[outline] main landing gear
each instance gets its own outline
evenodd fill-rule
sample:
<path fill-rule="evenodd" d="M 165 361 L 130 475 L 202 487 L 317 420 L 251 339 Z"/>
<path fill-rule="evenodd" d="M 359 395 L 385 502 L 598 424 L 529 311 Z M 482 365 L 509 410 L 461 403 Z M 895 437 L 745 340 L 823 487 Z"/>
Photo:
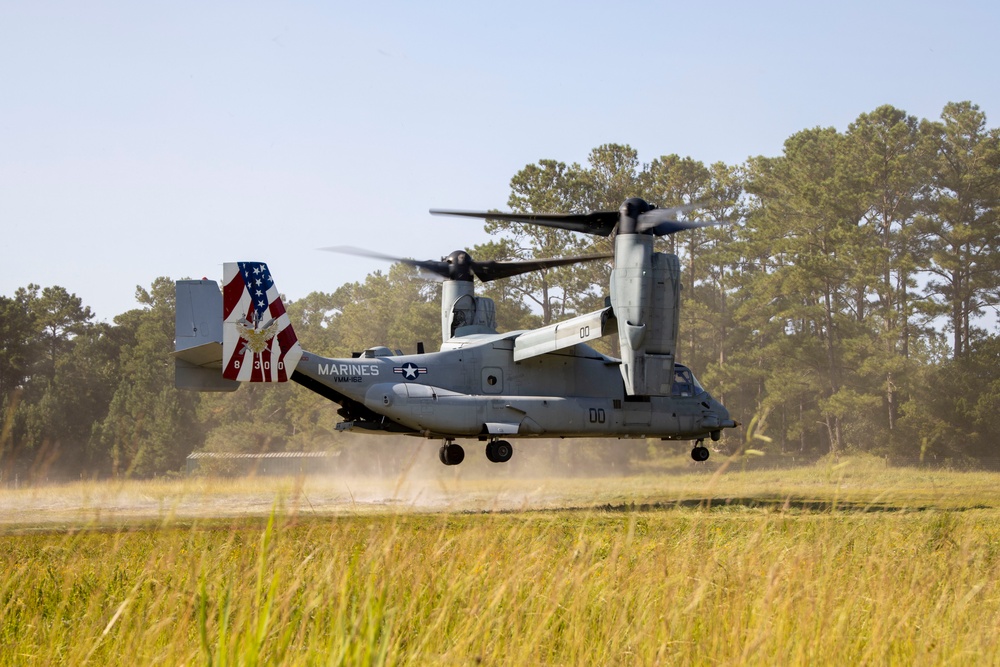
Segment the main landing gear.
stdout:
<path fill-rule="evenodd" d="M 464 450 L 461 446 L 450 441 L 446 441 L 441 447 L 439 451 L 439 459 L 444 465 L 451 466 L 460 464 L 464 460 L 465 454 Z"/>
<path fill-rule="evenodd" d="M 486 455 L 489 461 L 496 463 L 505 463 L 511 459 L 513 452 L 512 446 L 508 441 L 502 440 L 492 440 L 486 446 Z M 451 466 L 457 465 L 463 462 L 465 455 L 463 447 L 449 440 L 444 442 L 439 451 L 439 459 L 444 465 Z"/>
<path fill-rule="evenodd" d="M 710 450 L 703 445 L 704 439 L 697 439 L 695 445 L 696 446 L 692 449 L 691 454 L 692 459 L 697 462 L 702 462 L 707 461 L 710 455 Z"/>
<path fill-rule="evenodd" d="M 513 449 L 510 443 L 504 440 L 496 440 L 489 442 L 486 446 L 486 455 L 489 461 L 496 463 L 504 463 L 510 460 L 513 453 Z"/>

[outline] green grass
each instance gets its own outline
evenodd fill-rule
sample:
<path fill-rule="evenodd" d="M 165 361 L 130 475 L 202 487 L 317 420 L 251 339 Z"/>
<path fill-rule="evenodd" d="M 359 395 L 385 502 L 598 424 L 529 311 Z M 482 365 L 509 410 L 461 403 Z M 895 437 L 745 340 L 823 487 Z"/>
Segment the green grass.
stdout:
<path fill-rule="evenodd" d="M 86 484 L 0 492 L 5 524 L 0 530 L 0 664 L 407 664 L 430 665 L 507 664 L 1000 664 L 1000 497 L 997 474 L 887 469 L 873 460 L 772 472 L 701 468 L 675 475 L 563 480 L 469 479 L 449 474 L 393 480 L 201 480 L 165 483 Z"/>

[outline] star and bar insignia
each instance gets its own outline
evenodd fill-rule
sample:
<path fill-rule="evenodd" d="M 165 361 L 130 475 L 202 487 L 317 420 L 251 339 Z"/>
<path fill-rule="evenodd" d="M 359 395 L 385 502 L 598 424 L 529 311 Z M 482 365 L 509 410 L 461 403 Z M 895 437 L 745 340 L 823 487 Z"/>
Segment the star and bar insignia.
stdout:
<path fill-rule="evenodd" d="M 397 374 L 402 374 L 406 380 L 416 380 L 421 374 L 425 374 L 428 372 L 426 367 L 419 367 L 415 364 L 411 362 L 408 362 L 400 367 L 394 367 L 393 372 Z"/>

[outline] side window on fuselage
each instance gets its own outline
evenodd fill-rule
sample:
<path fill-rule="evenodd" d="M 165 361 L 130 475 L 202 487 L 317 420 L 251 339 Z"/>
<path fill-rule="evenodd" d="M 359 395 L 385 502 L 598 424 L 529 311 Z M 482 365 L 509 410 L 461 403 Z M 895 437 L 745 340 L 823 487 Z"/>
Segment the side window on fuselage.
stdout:
<path fill-rule="evenodd" d="M 694 395 L 694 385 L 693 378 L 689 370 L 680 368 L 675 369 L 675 375 L 672 390 L 672 395 L 682 397 L 690 397 Z"/>

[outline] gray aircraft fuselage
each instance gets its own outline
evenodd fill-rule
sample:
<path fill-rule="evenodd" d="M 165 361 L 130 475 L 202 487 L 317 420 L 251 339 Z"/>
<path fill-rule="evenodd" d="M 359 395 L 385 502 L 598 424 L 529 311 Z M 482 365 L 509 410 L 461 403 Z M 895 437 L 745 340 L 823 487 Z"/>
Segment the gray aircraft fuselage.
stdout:
<path fill-rule="evenodd" d="M 727 410 L 700 386 L 686 367 L 676 364 L 673 390 L 670 396 L 627 396 L 618 361 L 582 343 L 516 362 L 513 357 L 514 341 L 524 331 L 498 334 L 479 334 L 448 340 L 440 352 L 411 355 L 391 355 L 386 348 L 372 348 L 359 357 L 348 359 L 328 359 L 305 351 L 292 379 L 344 405 L 351 417 L 340 427 L 401 432 L 438 438 L 593 437 L 649 437 L 684 440 L 717 436 L 729 416 Z"/>

